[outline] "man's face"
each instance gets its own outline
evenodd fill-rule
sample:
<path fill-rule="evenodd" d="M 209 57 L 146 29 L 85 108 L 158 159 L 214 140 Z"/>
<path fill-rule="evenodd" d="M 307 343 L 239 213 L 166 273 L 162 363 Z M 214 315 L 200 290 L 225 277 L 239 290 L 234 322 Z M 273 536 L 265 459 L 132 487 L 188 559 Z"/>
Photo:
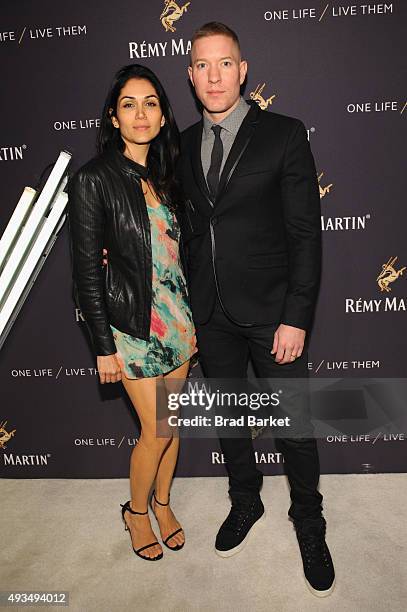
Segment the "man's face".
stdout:
<path fill-rule="evenodd" d="M 219 121 L 237 106 L 240 96 L 240 87 L 246 77 L 247 69 L 247 62 L 241 60 L 240 53 L 237 45 L 230 37 L 223 35 L 212 35 L 195 40 L 191 52 L 191 65 L 188 69 L 190 79 L 195 89 L 196 94 L 207 112 L 216 117 Z"/>

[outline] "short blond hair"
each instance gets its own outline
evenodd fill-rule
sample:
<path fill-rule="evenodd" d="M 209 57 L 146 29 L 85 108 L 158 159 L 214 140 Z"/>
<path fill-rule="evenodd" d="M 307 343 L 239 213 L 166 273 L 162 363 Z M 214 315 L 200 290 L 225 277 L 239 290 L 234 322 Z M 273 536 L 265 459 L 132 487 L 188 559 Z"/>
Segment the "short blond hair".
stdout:
<path fill-rule="evenodd" d="M 213 21 L 205 24 L 196 30 L 193 35 L 191 39 L 191 49 L 196 40 L 206 37 L 217 35 L 223 35 L 228 37 L 232 39 L 236 44 L 240 53 L 241 51 L 239 39 L 236 33 L 230 28 L 226 25 L 220 22 Z"/>

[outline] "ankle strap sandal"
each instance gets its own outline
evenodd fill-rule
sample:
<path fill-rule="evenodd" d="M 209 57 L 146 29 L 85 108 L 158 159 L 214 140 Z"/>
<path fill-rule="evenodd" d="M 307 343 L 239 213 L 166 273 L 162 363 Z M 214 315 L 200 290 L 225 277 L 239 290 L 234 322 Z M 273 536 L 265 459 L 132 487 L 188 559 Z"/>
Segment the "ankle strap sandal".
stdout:
<path fill-rule="evenodd" d="M 150 561 L 155 561 L 160 559 L 164 556 L 162 552 L 157 555 L 158 556 L 152 557 L 147 557 L 140 554 L 143 550 L 159 544 L 157 540 L 151 543 L 137 549 L 136 550 L 133 546 L 133 550 L 136 555 L 145 560 Z M 148 515 L 148 510 L 144 512 L 137 512 L 132 510 L 130 506 L 130 500 L 124 504 L 120 504 L 121 508 L 122 508 L 121 512 L 123 521 L 125 525 L 125 531 L 130 531 L 124 517 L 126 511 L 127 511 L 134 515 Z"/>
<path fill-rule="evenodd" d="M 180 544 L 176 544 L 175 546 L 169 546 L 168 541 L 172 539 L 175 535 L 184 530 L 180 527 L 168 536 L 163 541 L 164 545 L 171 550 L 175 551 L 179 550 L 184 546 L 184 542 Z M 159 501 L 156 497 L 155 493 L 155 489 L 152 496 L 157 504 L 161 506 L 168 506 L 170 502 L 170 496 L 169 494 L 168 499 L 167 503 L 163 503 Z M 151 502 L 151 507 L 154 513 L 154 509 Z"/>

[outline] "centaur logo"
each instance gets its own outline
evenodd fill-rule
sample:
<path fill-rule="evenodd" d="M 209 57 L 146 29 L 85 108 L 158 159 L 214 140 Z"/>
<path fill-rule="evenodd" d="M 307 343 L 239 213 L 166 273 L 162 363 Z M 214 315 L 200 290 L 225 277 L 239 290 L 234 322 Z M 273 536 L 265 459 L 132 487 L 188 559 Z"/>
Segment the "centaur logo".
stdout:
<path fill-rule="evenodd" d="M 8 431 L 5 428 L 7 421 L 4 421 L 0 423 L 0 449 L 4 449 L 6 448 L 6 444 L 14 435 L 16 430 Z"/>
<path fill-rule="evenodd" d="M 323 187 L 320 182 L 324 174 L 324 172 L 321 172 L 318 177 L 319 191 L 320 195 L 320 199 L 321 199 L 330 193 L 330 189 L 333 187 L 333 183 L 327 184 L 327 185 Z"/>
<path fill-rule="evenodd" d="M 179 20 L 183 14 L 187 11 L 190 2 L 185 3 L 183 6 L 179 6 L 174 0 L 164 0 L 164 8 L 160 16 L 160 19 L 165 31 L 175 32 L 176 30 L 174 22 Z"/>
<path fill-rule="evenodd" d="M 376 279 L 380 288 L 380 291 L 390 292 L 391 288 L 390 284 L 397 280 L 403 273 L 406 269 L 406 266 L 404 266 L 398 270 L 395 269 L 395 263 L 399 257 L 395 257 L 390 257 L 386 264 L 382 264 L 382 270 Z"/>
<path fill-rule="evenodd" d="M 0 161 L 11 161 L 22 160 L 24 152 L 27 148 L 27 144 L 24 144 L 20 146 L 8 146 L 0 147 Z"/>
<path fill-rule="evenodd" d="M 262 95 L 266 84 L 265 81 L 262 85 L 258 84 L 256 88 L 249 94 L 251 99 L 255 101 L 259 106 L 262 110 L 266 110 L 269 105 L 271 105 L 277 94 L 274 94 L 266 98 Z"/>

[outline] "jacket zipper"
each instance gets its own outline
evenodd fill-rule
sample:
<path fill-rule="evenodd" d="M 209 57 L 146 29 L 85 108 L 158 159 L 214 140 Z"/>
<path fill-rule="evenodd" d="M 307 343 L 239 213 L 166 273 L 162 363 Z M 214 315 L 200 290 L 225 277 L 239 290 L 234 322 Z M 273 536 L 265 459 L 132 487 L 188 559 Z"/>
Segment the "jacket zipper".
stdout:
<path fill-rule="evenodd" d="M 140 206 L 138 210 L 140 221 L 140 225 L 142 230 L 143 238 L 143 243 L 144 247 L 143 251 L 144 257 L 144 290 L 147 286 L 147 280 L 146 245 L 146 236 L 144 224 L 144 220 L 141 207 Z M 146 324 L 146 297 L 144 297 L 143 317 L 143 330 L 145 330 Z M 141 180 L 136 180 L 136 183 L 139 190 L 142 194 Z M 150 333 L 150 330 L 147 330 L 147 337 Z M 149 224 L 148 214 L 146 209 L 147 218 Z M 147 207 L 146 206 L 145 201 L 143 206 Z M 144 296 L 146 295 L 145 289 L 144 291 Z M 151 295 L 151 302 L 152 304 L 152 293 Z M 150 236 L 151 234 L 151 227 L 150 230 Z M 150 311 L 151 309 L 151 304 L 150 305 Z"/>

